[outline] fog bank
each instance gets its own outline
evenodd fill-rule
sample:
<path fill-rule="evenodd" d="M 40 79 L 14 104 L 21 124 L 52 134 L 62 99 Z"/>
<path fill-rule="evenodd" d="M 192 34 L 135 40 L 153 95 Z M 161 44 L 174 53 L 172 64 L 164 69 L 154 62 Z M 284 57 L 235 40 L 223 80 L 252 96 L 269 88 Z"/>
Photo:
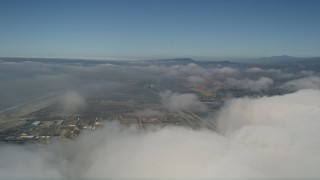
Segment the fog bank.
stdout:
<path fill-rule="evenodd" d="M 77 140 L 70 142 L 61 142 L 44 146 L 18 146 L 0 145 L 0 178 L 24 178 L 28 177 L 53 178 L 77 177 L 104 178 L 155 178 L 159 179 L 170 178 L 206 178 L 210 179 L 219 178 L 314 178 L 320 176 L 320 142 L 318 138 L 320 134 L 320 90 L 302 90 L 295 93 L 279 96 L 255 98 L 240 98 L 231 100 L 224 106 L 215 120 L 217 124 L 217 132 L 205 129 L 195 130 L 185 127 L 175 127 L 140 129 L 134 126 L 127 128 L 116 122 L 106 123 L 104 128 L 97 131 L 82 134 Z"/>

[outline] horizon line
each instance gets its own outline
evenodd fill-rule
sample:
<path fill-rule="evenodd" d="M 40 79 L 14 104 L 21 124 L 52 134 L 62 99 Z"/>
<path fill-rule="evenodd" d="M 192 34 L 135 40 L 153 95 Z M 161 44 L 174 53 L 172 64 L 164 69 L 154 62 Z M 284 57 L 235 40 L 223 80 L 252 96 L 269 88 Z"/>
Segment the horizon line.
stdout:
<path fill-rule="evenodd" d="M 0 58 L 13 58 L 34 59 L 55 59 L 76 60 L 82 60 L 103 61 L 135 61 L 156 60 L 160 60 L 181 59 L 189 59 L 202 61 L 207 60 L 211 61 L 222 60 L 222 61 L 229 60 L 250 60 L 268 58 L 282 57 L 295 58 L 320 58 L 320 56 L 301 56 L 279 55 L 272 55 L 274 56 L 270 56 L 250 57 L 206 57 L 205 59 L 201 58 L 191 57 L 180 56 L 172 57 L 146 58 L 137 58 L 131 57 L 133 58 L 125 57 L 127 58 L 123 57 L 122 58 L 118 57 L 58 57 L 60 56 L 54 57 L 50 56 L 44 57 L 46 56 L 41 57 L 33 56 L 27 57 L 29 56 L 0 56 Z"/>

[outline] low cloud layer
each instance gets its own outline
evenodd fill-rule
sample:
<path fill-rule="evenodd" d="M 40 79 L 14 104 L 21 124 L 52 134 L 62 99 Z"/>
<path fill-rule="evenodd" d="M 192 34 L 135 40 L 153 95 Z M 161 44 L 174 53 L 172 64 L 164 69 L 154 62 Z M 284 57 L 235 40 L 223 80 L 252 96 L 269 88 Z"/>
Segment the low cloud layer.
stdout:
<path fill-rule="evenodd" d="M 256 80 L 246 79 L 237 80 L 235 79 L 228 79 L 228 83 L 233 85 L 241 89 L 249 90 L 252 91 L 256 92 L 261 91 L 265 91 L 269 89 L 273 84 L 274 81 L 271 79 L 266 77 L 262 77 Z"/>
<path fill-rule="evenodd" d="M 199 178 L 215 179 L 222 178 L 320 178 L 320 142 L 318 138 L 320 134 L 320 90 L 303 90 L 295 93 L 281 96 L 263 97 L 254 99 L 248 98 L 233 99 L 224 106 L 215 120 L 217 124 L 217 131 L 205 130 L 194 130 L 183 127 L 170 127 L 154 129 L 139 129 L 135 126 L 125 127 L 115 122 L 106 123 L 104 128 L 92 133 L 84 133 L 76 141 L 59 143 L 46 146 L 12 146 L 4 145 L 0 146 L 0 178 L 24 178 L 28 177 L 57 178 L 76 177 L 93 178 L 155 178 L 159 179 L 170 178 L 186 178 L 190 179 Z M 173 97 L 180 99 L 183 95 L 167 92 L 163 95 L 168 99 Z"/>
<path fill-rule="evenodd" d="M 290 81 L 285 83 L 282 87 L 286 89 L 293 90 L 310 89 L 320 89 L 320 77 L 318 76 L 308 76 L 310 77 L 301 78 Z"/>
<path fill-rule="evenodd" d="M 27 102 L 42 96 L 52 93 L 59 93 L 66 91 L 75 90 L 80 93 L 85 97 L 95 94 L 99 94 L 112 91 L 117 92 L 120 90 L 125 90 L 128 82 L 140 81 L 147 83 L 159 84 L 165 90 L 175 90 L 166 85 L 168 81 L 177 81 L 181 83 L 208 84 L 211 82 L 219 81 L 223 84 L 229 83 L 229 85 L 245 90 L 250 90 L 253 92 L 259 92 L 271 89 L 277 89 L 286 83 L 285 88 L 294 91 L 306 88 L 315 88 L 319 87 L 318 76 L 317 72 L 305 70 L 293 72 L 285 69 L 280 69 L 257 67 L 252 67 L 213 65 L 208 66 L 192 63 L 184 65 L 172 65 L 168 66 L 156 65 L 148 65 L 120 64 L 94 64 L 90 65 L 70 64 L 66 64 L 24 61 L 25 62 L 5 62 L 0 61 L 0 97 L 1 101 L 0 105 L 0 109 L 4 109 L 9 108 L 18 104 Z"/>
<path fill-rule="evenodd" d="M 251 94 L 283 94 L 290 91 L 294 93 L 269 97 L 232 99 L 222 105 L 221 109 L 215 111 L 214 118 L 208 117 L 216 127 L 215 131 L 204 129 L 193 130 L 189 127 L 156 127 L 141 129 L 135 126 L 127 127 L 115 122 L 105 122 L 105 127 L 94 132 L 84 132 L 75 141 L 65 141 L 47 145 L 32 145 L 20 146 L 0 144 L 0 179 L 11 178 L 126 178 L 130 179 L 153 178 L 161 179 L 186 178 L 190 179 L 201 178 L 207 179 L 236 178 L 319 178 L 320 156 L 320 120 L 320 89 L 319 73 L 311 71 L 288 72 L 285 68 L 279 69 L 256 67 L 232 67 L 216 66 L 204 67 L 196 64 L 165 66 L 139 66 L 102 64 L 89 66 L 49 64 L 32 62 L 15 63 L 0 62 L 0 89 L 2 108 L 6 108 L 52 92 L 58 93 L 66 92 L 59 101 L 64 111 L 72 113 L 82 111 L 86 106 L 86 98 L 94 94 L 103 95 L 107 100 L 112 92 L 126 93 L 130 83 L 142 82 L 134 92 L 138 92 L 152 84 L 153 88 L 147 90 L 156 100 L 158 90 L 169 89 L 178 82 L 185 88 L 183 92 L 164 91 L 160 93 L 161 107 L 138 110 L 132 113 L 138 116 L 148 116 L 159 115 L 161 108 L 171 111 L 184 110 L 198 112 L 205 112 L 212 109 L 203 104 L 192 90 L 186 88 L 188 83 L 203 84 L 214 87 L 216 95 L 220 95 L 218 86 L 227 84 L 231 93 L 240 89 L 246 92 L 235 97 L 241 97 Z M 77 92 L 69 91 L 76 88 Z M 221 100 L 228 99 L 221 96 Z M 216 84 L 211 82 L 220 81 Z"/>
<path fill-rule="evenodd" d="M 184 110 L 193 111 L 197 111 L 202 112 L 207 110 L 207 108 L 205 104 L 201 102 L 195 94 L 187 93 L 184 94 L 174 93 L 170 91 L 166 91 L 161 93 L 160 94 L 161 100 L 164 107 L 169 110 L 172 111 Z"/>
<path fill-rule="evenodd" d="M 67 92 L 61 96 L 60 101 L 62 107 L 64 112 L 71 113 L 75 113 L 85 109 L 86 107 L 86 102 L 84 98 L 81 95 L 74 91 L 71 91 Z"/>

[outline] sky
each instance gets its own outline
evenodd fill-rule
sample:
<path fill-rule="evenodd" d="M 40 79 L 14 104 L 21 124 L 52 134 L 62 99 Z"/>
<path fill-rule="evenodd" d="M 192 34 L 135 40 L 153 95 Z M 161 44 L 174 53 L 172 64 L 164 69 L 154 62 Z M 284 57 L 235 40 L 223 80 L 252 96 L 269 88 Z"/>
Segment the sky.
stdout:
<path fill-rule="evenodd" d="M 289 0 L 270 0 L 266 1 L 258 0 L 228 0 L 224 1 L 206 0 L 130 0 L 126 1 L 122 0 L 111 1 L 107 0 L 89 0 L 85 1 L 61 0 L 50 1 L 46 0 L 0 0 L 0 57 L 54 57 L 77 58 L 110 59 L 150 59 L 188 57 L 196 59 L 241 58 L 263 57 L 279 55 L 287 55 L 299 57 L 309 57 L 320 56 L 320 1 L 316 0 L 301 1 Z"/>

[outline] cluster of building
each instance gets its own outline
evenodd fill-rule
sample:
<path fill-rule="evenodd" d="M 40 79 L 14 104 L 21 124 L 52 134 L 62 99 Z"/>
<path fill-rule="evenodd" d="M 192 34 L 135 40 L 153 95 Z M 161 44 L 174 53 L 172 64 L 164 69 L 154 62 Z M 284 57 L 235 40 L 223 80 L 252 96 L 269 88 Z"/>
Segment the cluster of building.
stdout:
<path fill-rule="evenodd" d="M 38 121 L 40 120 L 32 121 L 32 120 L 22 126 L 16 127 L 0 133 L 0 141 L 20 143 L 32 142 L 49 143 L 56 140 L 61 140 L 72 139 L 76 137 L 80 134 L 81 130 L 88 129 L 93 130 L 102 125 L 102 121 L 97 118 L 93 119 L 83 119 L 72 117 L 66 117 L 65 120 L 48 120 Z"/>
<path fill-rule="evenodd" d="M 230 85 L 225 83 L 223 83 L 217 80 L 211 80 L 211 81 L 200 83 L 201 82 L 195 83 L 190 83 L 186 84 L 187 88 L 200 94 L 205 97 L 214 97 L 217 91 L 221 89 L 227 89 L 234 88 Z"/>
<path fill-rule="evenodd" d="M 184 122 L 181 116 L 177 114 L 173 113 L 169 113 L 161 115 L 157 115 L 149 116 L 151 115 L 145 116 L 138 116 L 131 114 L 123 114 L 112 117 L 112 120 L 116 120 L 123 124 L 138 124 L 139 127 L 144 127 L 150 125 L 170 126 L 179 126 L 184 125 Z"/>

